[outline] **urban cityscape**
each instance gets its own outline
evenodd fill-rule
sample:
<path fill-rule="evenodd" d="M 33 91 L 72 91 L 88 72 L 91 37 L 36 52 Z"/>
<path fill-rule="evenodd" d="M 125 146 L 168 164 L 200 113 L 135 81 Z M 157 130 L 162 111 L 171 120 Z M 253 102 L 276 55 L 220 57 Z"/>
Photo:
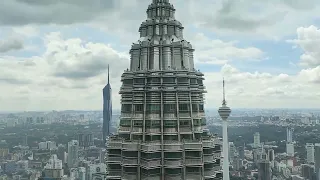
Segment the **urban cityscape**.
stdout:
<path fill-rule="evenodd" d="M 105 62 L 104 51 L 112 45 L 101 48 L 97 44 L 81 42 L 77 39 L 68 40 L 66 47 L 58 44 L 62 41 L 59 34 L 51 34 L 44 42 L 53 37 L 52 49 L 45 51 L 49 65 L 57 65 L 57 72 L 49 72 L 58 78 L 70 78 L 74 85 L 59 84 L 59 88 L 77 89 L 76 93 L 66 93 L 66 99 L 59 99 L 59 93 L 45 98 L 47 103 L 35 105 L 39 110 L 32 108 L 21 110 L 21 103 L 15 107 L 0 95 L 0 180 L 320 180 L 320 105 L 319 101 L 320 63 L 317 59 L 319 49 L 302 55 L 303 63 L 312 61 L 313 66 L 301 70 L 297 76 L 281 73 L 273 79 L 271 74 L 258 72 L 241 74 L 227 63 L 222 65 L 227 74 L 212 76 L 207 70 L 214 66 L 208 64 L 198 69 L 199 59 L 196 43 L 188 40 L 193 31 L 191 27 L 182 24 L 177 17 L 182 8 L 175 9 L 175 3 L 180 4 L 180 0 L 149 0 L 142 3 L 146 7 L 140 7 L 134 11 L 145 13 L 137 32 L 131 29 L 138 41 L 128 43 L 129 56 L 121 54 L 116 62 Z M 75 49 L 71 58 L 81 61 L 79 71 L 70 67 L 76 66 L 73 61 L 68 63 L 56 62 L 58 58 L 65 58 L 61 54 L 57 55 L 60 49 Z M 242 80 L 258 78 L 254 90 L 245 97 L 244 88 L 239 95 L 235 95 Z M 127 4 L 122 0 L 105 3 L 93 0 L 96 4 L 81 4 L 93 14 L 98 3 L 104 9 Z M 40 84 L 46 93 L 56 93 L 56 88 L 44 88 L 46 83 L 61 83 L 62 80 L 48 80 L 44 75 Z M 22 87 L 26 83 L 8 76 L 11 69 L 7 68 L 7 74 L 0 74 L 0 83 L 11 80 Z M 95 55 L 88 51 L 77 51 L 71 42 L 79 42 L 79 46 L 99 49 Z M 0 42 L 0 60 L 9 59 L 11 51 L 5 49 L 4 42 Z M 289 90 L 285 92 L 280 89 L 272 89 L 262 77 L 268 79 L 273 83 L 278 82 Z M 236 5 L 227 0 L 219 13 L 230 11 Z M 61 16 L 67 19 L 55 23 L 67 26 L 69 20 L 61 8 Z M 94 65 L 86 62 L 90 56 L 97 56 Z M 88 106 L 79 106 L 81 96 L 86 96 L 84 101 Z M 78 11 L 74 4 L 70 1 L 70 12 Z M 250 103 L 256 102 L 255 106 L 241 106 L 246 100 Z M 92 102 L 96 102 L 98 108 L 76 108 L 92 106 Z M 318 35 L 314 41 L 319 44 L 320 30 L 316 28 Z M 34 61 L 28 61 L 28 65 L 24 64 L 26 72 Z M 9 88 L 6 94 L 11 95 L 17 89 Z M 234 47 L 227 49 L 235 53 L 242 53 Z M 305 40 L 291 40 L 295 43 L 309 43 Z M 101 70 L 92 76 L 90 68 Z M 76 29 L 72 29 L 70 34 L 82 34 Z M 288 108 L 283 105 L 281 97 L 285 97 Z M 41 24 L 43 20 L 36 20 L 29 24 Z M 99 91 L 89 91 L 96 86 L 98 81 Z M 192 9 L 198 6 L 193 2 L 188 2 Z M 88 85 L 82 85 L 84 79 L 93 83 Z M 24 98 L 18 97 L 15 102 L 23 102 Z M 272 102 L 276 104 L 268 106 L 260 105 Z M 34 6 L 48 6 L 46 2 Z M 29 34 L 32 30 L 25 29 L 24 34 Z M 11 44 L 10 49 L 20 49 Z M 91 79 L 99 74 L 99 80 Z M 49 71 L 46 67 L 40 72 Z M 255 91 L 262 91 L 257 94 L 251 94 Z M 124 16 L 128 16 L 128 12 L 123 12 Z M 58 101 L 62 105 L 54 106 Z M 66 4 L 58 3 L 59 7 Z M 270 57 L 263 57 L 265 61 Z M 97 97 L 97 101 L 90 101 Z M 314 45 L 311 49 L 320 46 Z M 40 96 L 44 94 L 35 93 Z"/>

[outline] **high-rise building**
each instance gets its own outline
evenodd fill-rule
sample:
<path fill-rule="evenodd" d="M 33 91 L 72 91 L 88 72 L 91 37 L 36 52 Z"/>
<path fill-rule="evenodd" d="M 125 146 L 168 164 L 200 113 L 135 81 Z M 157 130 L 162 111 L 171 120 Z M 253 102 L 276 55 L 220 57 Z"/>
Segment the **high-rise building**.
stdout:
<path fill-rule="evenodd" d="M 307 164 L 302 164 L 301 167 L 301 173 L 302 177 L 304 177 L 306 179 L 310 180 L 314 179 L 313 176 L 314 178 L 315 172 L 315 167 L 313 165 Z"/>
<path fill-rule="evenodd" d="M 294 148 L 294 143 L 290 142 L 287 142 L 286 145 L 286 149 L 287 155 L 293 157 L 295 153 Z"/>
<path fill-rule="evenodd" d="M 320 143 L 316 143 L 314 144 L 315 150 L 314 156 L 315 160 L 315 171 L 318 179 L 320 179 Z"/>
<path fill-rule="evenodd" d="M 237 151 L 235 146 L 233 142 L 229 142 L 229 162 L 232 163 L 235 157 L 236 153 L 236 151 Z"/>
<path fill-rule="evenodd" d="M 269 160 L 259 160 L 258 165 L 258 180 L 271 180 L 271 175 L 272 175 L 271 171 L 270 162 Z"/>
<path fill-rule="evenodd" d="M 109 65 L 108 68 L 108 79 L 107 84 L 103 89 L 103 118 L 102 137 L 104 145 L 105 145 L 107 137 L 110 135 L 110 129 L 112 117 L 112 100 L 111 95 L 112 97 L 112 91 L 110 83 L 110 78 Z"/>
<path fill-rule="evenodd" d="M 52 155 L 50 159 L 49 158 L 49 162 L 45 165 L 43 173 L 41 178 L 39 178 L 44 180 L 47 179 L 57 180 L 61 180 L 64 174 L 64 172 L 62 166 L 62 161 L 58 159 L 56 155 Z"/>
<path fill-rule="evenodd" d="M 84 147 L 86 148 L 94 145 L 94 141 L 93 134 L 91 133 L 81 133 L 79 134 L 78 135 L 78 139 L 79 145 L 80 147 Z"/>
<path fill-rule="evenodd" d="M 147 11 L 147 20 L 142 23 L 139 29 L 140 35 L 139 41 L 133 44 L 131 50 L 130 68 L 124 72 L 121 78 L 123 84 L 120 89 L 121 99 L 121 107 L 120 126 L 117 134 L 110 136 L 107 145 L 107 154 L 106 161 L 108 172 L 108 179 L 150 180 L 155 179 L 192 179 L 221 179 L 222 175 L 220 164 L 221 139 L 210 134 L 206 127 L 206 119 L 204 111 L 204 98 L 205 88 L 203 84 L 204 74 L 194 69 L 193 54 L 194 50 L 189 42 L 183 38 L 183 26 L 175 17 L 175 10 L 168 0 L 153 0 Z"/>
<path fill-rule="evenodd" d="M 66 149 L 64 145 L 60 144 L 58 146 L 57 154 L 58 160 L 59 158 L 62 162 L 62 164 L 65 164 L 66 162 Z"/>
<path fill-rule="evenodd" d="M 254 140 L 253 147 L 256 148 L 260 147 L 261 143 L 260 145 L 260 133 L 258 132 L 257 131 L 254 135 Z"/>
<path fill-rule="evenodd" d="M 315 161 L 315 151 L 314 144 L 312 143 L 306 143 L 307 160 L 308 163 L 314 163 Z"/>
<path fill-rule="evenodd" d="M 72 168 L 77 167 L 79 155 L 79 142 L 77 140 L 73 140 L 69 142 L 68 143 L 68 149 L 67 164 L 69 168 Z"/>
<path fill-rule="evenodd" d="M 239 158 L 243 160 L 245 157 L 245 146 L 239 146 L 238 149 L 239 154 Z"/>
<path fill-rule="evenodd" d="M 288 127 L 287 130 L 287 141 L 288 143 L 292 143 L 293 141 L 293 130 L 295 129 Z"/>

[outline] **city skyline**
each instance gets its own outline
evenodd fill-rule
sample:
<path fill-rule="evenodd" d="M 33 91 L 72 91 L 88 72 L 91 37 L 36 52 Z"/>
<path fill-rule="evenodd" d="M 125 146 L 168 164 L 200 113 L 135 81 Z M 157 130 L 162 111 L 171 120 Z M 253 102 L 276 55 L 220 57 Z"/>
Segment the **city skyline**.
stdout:
<path fill-rule="evenodd" d="M 89 110 L 102 109 L 101 90 L 106 84 L 107 65 L 110 64 L 111 72 L 110 81 L 114 89 L 112 93 L 114 109 L 120 109 L 120 99 L 119 93 L 121 73 L 128 68 L 130 43 L 137 41 L 136 34 L 144 16 L 144 12 L 132 13 L 134 9 L 147 6 L 151 0 L 132 1 L 120 0 L 102 3 L 97 0 L 92 2 L 86 1 L 70 1 L 69 5 L 62 3 L 43 3 L 39 5 L 32 1 L 27 2 L 21 1 L 5 2 L 0 13 L 0 38 L 0 80 L 1 86 L 0 107 L 1 111 L 23 111 L 36 110 L 43 111 L 72 109 L 83 110 Z M 320 81 L 319 50 L 315 48 L 319 45 L 320 25 L 317 12 L 320 7 L 320 3 L 316 1 L 298 1 L 294 4 L 286 4 L 282 1 L 276 2 L 254 2 L 214 1 L 204 0 L 200 2 L 189 0 L 171 0 L 177 10 L 177 18 L 186 26 L 184 36 L 193 43 L 195 50 L 195 67 L 203 72 L 206 78 L 204 83 L 208 92 L 206 96 L 206 109 L 217 109 L 220 105 L 220 83 L 223 75 L 229 87 L 228 100 L 233 109 L 240 108 L 297 108 L 302 107 L 319 108 L 320 93 L 316 91 Z M 264 7 L 278 7 L 260 10 L 261 16 L 257 16 L 258 11 L 248 11 L 248 8 L 260 9 Z M 16 18 L 15 14 L 24 14 L 24 19 Z M 32 12 L 38 13 L 36 17 Z"/>

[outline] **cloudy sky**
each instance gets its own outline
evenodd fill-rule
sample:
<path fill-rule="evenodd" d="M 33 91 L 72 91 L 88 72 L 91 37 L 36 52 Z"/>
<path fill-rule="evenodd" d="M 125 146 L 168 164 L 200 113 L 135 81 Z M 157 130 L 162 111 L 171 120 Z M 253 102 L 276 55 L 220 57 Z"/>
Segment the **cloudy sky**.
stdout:
<path fill-rule="evenodd" d="M 132 42 L 136 42 L 139 38 L 138 29 L 142 21 L 146 19 L 146 9 L 151 0 L 11 0 L 2 2 L 0 12 L 0 111 L 53 110 L 73 109 L 78 110 L 100 110 L 102 106 L 102 90 L 107 80 L 107 64 L 111 65 L 111 81 L 113 89 L 113 106 L 119 109 L 120 103 L 118 92 L 120 87 L 120 75 L 129 66 L 128 53 Z M 320 28 L 320 0 L 314 0 L 171 0 L 177 10 L 177 18 L 185 27 L 185 39 L 191 42 L 196 50 L 196 67 L 205 73 L 205 82 L 208 92 L 206 96 L 207 108 L 217 108 L 221 102 L 221 80 L 224 75 L 227 82 L 227 99 L 230 106 L 236 108 L 296 108 L 303 107 L 320 108 Z"/>

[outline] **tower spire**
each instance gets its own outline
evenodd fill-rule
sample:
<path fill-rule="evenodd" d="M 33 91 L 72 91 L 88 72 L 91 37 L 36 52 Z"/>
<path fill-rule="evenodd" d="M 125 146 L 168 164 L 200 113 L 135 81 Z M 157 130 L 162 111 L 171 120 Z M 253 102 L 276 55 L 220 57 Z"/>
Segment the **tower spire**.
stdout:
<path fill-rule="evenodd" d="M 108 85 L 109 83 L 109 74 L 110 76 L 109 67 L 109 63 L 108 66 Z"/>
<path fill-rule="evenodd" d="M 223 77 L 223 98 L 222 105 L 227 105 L 227 103 L 225 97 L 225 81 Z"/>

